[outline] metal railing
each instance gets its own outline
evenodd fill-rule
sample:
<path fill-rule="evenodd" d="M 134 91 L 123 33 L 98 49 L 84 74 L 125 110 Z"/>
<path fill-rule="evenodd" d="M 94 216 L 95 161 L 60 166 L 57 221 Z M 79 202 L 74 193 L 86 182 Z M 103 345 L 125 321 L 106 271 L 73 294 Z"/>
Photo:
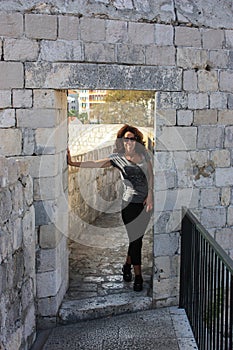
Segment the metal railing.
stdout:
<path fill-rule="evenodd" d="M 232 342 L 233 322 L 233 261 L 206 230 L 189 210 L 184 209 L 181 233 L 181 257 L 180 280 L 180 297 L 179 306 L 185 310 L 194 334 L 199 350 L 233 350 Z"/>

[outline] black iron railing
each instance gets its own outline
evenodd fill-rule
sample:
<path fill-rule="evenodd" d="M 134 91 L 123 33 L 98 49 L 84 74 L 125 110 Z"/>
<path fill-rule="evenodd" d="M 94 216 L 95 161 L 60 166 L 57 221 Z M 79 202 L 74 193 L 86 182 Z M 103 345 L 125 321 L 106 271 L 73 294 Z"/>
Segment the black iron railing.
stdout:
<path fill-rule="evenodd" d="M 232 342 L 233 322 L 233 261 L 206 230 L 189 210 L 185 210 L 183 214 L 181 237 L 181 258 L 180 281 L 180 299 L 179 306 L 185 309 L 188 318 L 194 334 L 199 350 L 233 350 Z"/>

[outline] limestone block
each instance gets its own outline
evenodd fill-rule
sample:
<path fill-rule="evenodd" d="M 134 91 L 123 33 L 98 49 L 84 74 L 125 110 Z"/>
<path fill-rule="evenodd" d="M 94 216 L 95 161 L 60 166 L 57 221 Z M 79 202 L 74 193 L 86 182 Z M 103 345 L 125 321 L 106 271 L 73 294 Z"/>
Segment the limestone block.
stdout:
<path fill-rule="evenodd" d="M 23 329 L 24 336 L 26 339 L 34 334 L 35 334 L 36 324 L 36 313 L 34 301 L 28 308 L 27 312 L 25 316 L 24 324 Z"/>
<path fill-rule="evenodd" d="M 40 249 L 37 253 L 37 269 L 38 273 L 45 272 L 53 271 L 59 269 L 60 270 L 64 267 L 62 266 L 63 262 L 63 258 L 64 254 L 66 251 L 66 238 L 64 235 L 56 247 L 51 249 Z"/>
<path fill-rule="evenodd" d="M 227 225 L 229 226 L 233 226 L 233 206 L 229 206 L 227 210 Z"/>
<path fill-rule="evenodd" d="M 233 49 L 233 30 L 225 30 L 226 42 L 226 47 L 231 49 L 232 47 Z"/>
<path fill-rule="evenodd" d="M 218 114 L 218 124 L 228 125 L 232 125 L 233 121 L 232 123 L 233 118 L 233 114 L 232 110 L 222 110 L 224 111 L 219 111 Z M 229 135 L 230 137 L 230 134 L 228 130 Z"/>
<path fill-rule="evenodd" d="M 191 109 L 204 109 L 208 108 L 208 94 L 206 93 L 189 93 L 188 96 L 188 108 Z"/>
<path fill-rule="evenodd" d="M 181 214 L 182 214 L 181 210 L 175 210 L 171 211 L 155 212 L 154 222 L 156 223 L 154 229 L 155 234 L 163 233 L 167 233 L 176 232 L 181 229 Z"/>
<path fill-rule="evenodd" d="M 58 229 L 55 224 L 51 224 L 47 225 L 44 225 L 40 226 L 39 237 L 39 244 L 42 249 L 52 249 L 56 247 L 62 239 L 63 235 Z"/>
<path fill-rule="evenodd" d="M 46 177 L 34 179 L 34 199 L 37 200 L 45 200 L 54 199 L 58 197 L 62 192 L 63 191 L 62 180 L 62 175 L 60 174 L 54 177 Z"/>
<path fill-rule="evenodd" d="M 233 94 L 227 94 L 227 101 L 228 107 L 229 109 L 233 109 Z"/>
<path fill-rule="evenodd" d="M 155 277 L 157 280 L 161 280 L 173 277 L 179 275 L 179 256 L 177 255 L 173 255 L 175 256 L 161 256 L 155 257 L 154 262 L 154 266 L 156 273 L 156 277 Z"/>
<path fill-rule="evenodd" d="M 9 90 L 1 90 L 0 93 L 0 106 L 1 110 L 3 108 L 7 108 L 11 107 L 11 91 Z"/>
<path fill-rule="evenodd" d="M 120 65 L 73 63 L 52 63 L 38 62 L 36 63 L 25 63 L 26 88 L 44 88 L 65 89 L 72 88 L 75 86 L 83 87 L 90 83 L 90 77 L 91 75 L 92 84 L 97 90 L 98 88 L 105 89 L 132 89 L 174 91 L 180 91 L 176 96 L 178 105 L 182 104 L 183 100 L 183 96 L 180 92 L 181 88 L 182 69 L 170 67 L 168 68 L 164 67 Z"/>
<path fill-rule="evenodd" d="M 155 170 L 155 183 L 156 191 L 160 191 L 173 188 L 176 186 L 176 173 L 174 170 L 173 172 L 169 170 L 170 171 L 159 171 Z"/>
<path fill-rule="evenodd" d="M 0 15 L 0 36 L 10 37 L 14 37 L 17 38 L 23 35 L 23 15 L 19 13 L 9 13 L 1 12 Z"/>
<path fill-rule="evenodd" d="M 200 190 L 200 204 L 202 208 L 218 206 L 219 204 L 220 192 L 218 188 L 206 188 Z"/>
<path fill-rule="evenodd" d="M 142 44 L 145 45 L 150 45 L 154 43 L 155 41 L 155 29 L 154 24 L 144 23 L 139 23 L 129 22 L 128 25 L 128 38 L 130 43 L 138 45 Z"/>
<path fill-rule="evenodd" d="M 196 208 L 198 207 L 199 195 L 199 189 L 191 188 L 181 188 L 179 189 L 171 189 L 164 191 L 160 191 L 156 192 L 155 200 L 155 212 L 167 211 L 176 210 L 180 210 L 184 206 L 188 208 Z"/>
<path fill-rule="evenodd" d="M 212 71 L 207 71 L 203 70 L 198 72 L 198 87 L 201 92 L 216 91 L 218 90 L 218 72 L 216 71 L 210 70 Z"/>
<path fill-rule="evenodd" d="M 6 188 L 0 192 L 0 199 L 1 197 L 0 206 L 0 222 L 3 223 L 9 218 L 12 210 L 12 205 L 11 192 Z"/>
<path fill-rule="evenodd" d="M 23 89 L 17 90 L 19 89 L 14 89 L 13 92 L 13 107 L 18 108 L 31 108 L 32 106 L 32 90 L 30 89 Z"/>
<path fill-rule="evenodd" d="M 117 47 L 117 61 L 123 63 L 135 63 L 137 62 L 141 64 L 145 63 L 145 50 L 143 46 L 137 45 L 132 45 L 118 44 Z"/>
<path fill-rule="evenodd" d="M 225 139 L 224 143 L 226 148 L 232 148 L 233 146 L 233 126 L 227 126 L 225 129 Z"/>
<path fill-rule="evenodd" d="M 35 224 L 36 226 L 45 225 L 52 223 L 54 223 L 56 218 L 56 201 L 52 200 L 49 200 L 45 201 L 37 201 L 34 203 L 35 209 Z"/>
<path fill-rule="evenodd" d="M 164 126 L 160 135 L 158 135 L 157 140 L 157 144 L 156 149 L 159 150 L 168 150 L 172 151 L 172 150 L 176 151 L 181 150 L 194 150 L 196 147 L 197 128 L 195 127 L 168 127 Z"/>
<path fill-rule="evenodd" d="M 128 41 L 127 22 L 123 21 L 118 21 L 106 20 L 106 41 L 109 43 L 125 43 Z"/>
<path fill-rule="evenodd" d="M 224 30 L 206 29 L 202 29 L 202 34 L 203 48 L 208 49 L 222 49 L 224 44 L 224 38 L 225 40 Z"/>
<path fill-rule="evenodd" d="M 211 153 L 211 161 L 212 159 L 216 167 L 229 167 L 230 165 L 230 151 L 228 150 L 222 149 L 224 150 L 213 150 Z"/>
<path fill-rule="evenodd" d="M 210 94 L 210 107 L 211 109 L 215 109 L 222 110 L 227 108 L 227 94 L 219 92 L 215 92 Z"/>
<path fill-rule="evenodd" d="M 226 224 L 226 209 L 221 207 L 217 208 L 203 208 L 203 209 L 201 213 L 201 223 L 207 228 L 224 227 Z"/>
<path fill-rule="evenodd" d="M 34 40 L 24 39 L 9 39 L 4 41 L 4 59 L 7 61 L 36 61 L 38 57 L 39 51 L 39 46 L 38 42 Z"/>
<path fill-rule="evenodd" d="M 178 110 L 177 113 L 177 125 L 189 126 L 192 125 L 193 121 L 193 111 L 187 110 Z"/>
<path fill-rule="evenodd" d="M 23 191 L 22 184 L 20 183 L 16 183 L 18 184 L 15 184 L 14 188 L 12 191 L 12 210 L 13 214 L 16 214 L 16 218 L 17 217 L 22 215 L 24 210 L 23 195 Z"/>
<path fill-rule="evenodd" d="M 33 91 L 33 96 L 34 108 L 44 108 L 42 109 L 51 108 L 61 108 L 65 106 L 67 106 L 67 96 L 65 91 L 55 91 L 50 89 L 46 89 L 40 90 L 37 89 Z"/>
<path fill-rule="evenodd" d="M 158 170 L 166 170 L 173 169 L 174 165 L 173 164 L 173 158 L 171 153 L 166 151 L 164 152 L 159 150 L 155 152 L 154 157 L 154 168 Z"/>
<path fill-rule="evenodd" d="M 106 37 L 105 28 L 105 21 L 101 19 L 91 18 L 81 18 L 80 23 L 80 28 L 81 40 L 88 42 L 95 42 L 104 41 Z"/>
<path fill-rule="evenodd" d="M 159 125 L 162 126 L 168 125 L 166 126 L 172 125 L 176 125 L 176 110 L 174 109 L 156 109 L 156 125 L 159 126 Z"/>
<path fill-rule="evenodd" d="M 200 30 L 196 28 L 192 28 L 184 27 L 178 26 L 180 27 L 175 27 L 175 45 L 180 46 L 196 47 L 199 48 L 201 47 L 201 35 Z"/>
<path fill-rule="evenodd" d="M 52 154 L 56 153 L 56 147 L 58 142 L 56 139 L 57 129 L 53 128 L 39 128 L 35 130 L 35 150 L 36 154 Z"/>
<path fill-rule="evenodd" d="M 206 110 L 202 109 L 204 110 L 198 110 L 194 111 L 194 125 L 208 125 L 217 124 L 217 110 Z"/>
<path fill-rule="evenodd" d="M 171 46 L 161 46 L 151 45 L 146 47 L 146 64 L 150 65 L 169 66 L 174 66 L 175 64 L 175 57 L 176 55 L 175 48 Z"/>
<path fill-rule="evenodd" d="M 16 123 L 15 116 L 15 110 L 13 109 L 5 109 L 1 110 L 0 108 L 0 128 L 3 128 L 14 127 Z"/>
<path fill-rule="evenodd" d="M 40 315 L 42 316 L 46 316 L 57 315 L 57 312 L 60 306 L 67 289 L 67 284 L 65 279 L 63 279 L 61 287 L 58 292 L 58 293 L 55 297 L 43 298 L 39 299 L 38 302 L 38 310 Z"/>
<path fill-rule="evenodd" d="M 22 154 L 25 155 L 31 155 L 34 153 L 35 145 L 35 131 L 34 129 L 24 128 L 22 129 L 23 139 L 23 147 Z"/>
<path fill-rule="evenodd" d="M 14 88 L 22 88 L 24 84 L 24 75 L 23 64 L 18 62 L 0 62 L 0 89 L 4 90 L 8 90 Z"/>
<path fill-rule="evenodd" d="M 84 57 L 85 61 L 96 62 L 114 62 L 115 60 L 115 48 L 113 44 L 107 43 L 85 43 L 84 48 L 84 53 L 85 51 Z"/>
<path fill-rule="evenodd" d="M 59 164 L 59 160 L 58 155 L 44 155 L 40 156 L 29 156 L 27 157 L 30 175 L 34 178 L 55 176 L 58 174 Z"/>
<path fill-rule="evenodd" d="M 40 58 L 41 60 L 54 62 L 55 61 L 78 61 L 83 60 L 82 49 L 81 44 L 79 41 L 75 40 L 59 40 L 55 41 L 47 40 L 43 40 L 41 43 L 41 49 Z"/>
<path fill-rule="evenodd" d="M 157 44 L 159 46 L 169 46 L 173 45 L 174 30 L 172 26 L 170 25 L 159 24 L 155 24 L 155 44 Z"/>
<path fill-rule="evenodd" d="M 184 73 L 183 78 L 183 82 L 184 90 L 187 91 L 197 91 L 197 73 L 193 70 L 185 70 Z"/>
<path fill-rule="evenodd" d="M 58 293 L 62 281 L 61 278 L 61 270 L 59 269 L 60 270 L 50 271 L 51 272 L 38 273 L 36 277 L 37 283 L 37 296 L 38 298 L 42 298 L 54 296 Z"/>
<path fill-rule="evenodd" d="M 228 68 L 229 54 L 227 50 L 211 50 L 209 54 L 210 59 L 209 60 L 209 64 L 211 67 L 218 68 Z"/>
<path fill-rule="evenodd" d="M 231 202 L 231 187 L 225 187 L 221 189 L 221 197 L 220 195 L 221 205 L 224 206 L 229 206 Z"/>
<path fill-rule="evenodd" d="M 233 169 L 232 167 L 228 168 L 230 167 L 226 168 L 216 168 L 216 172 L 215 176 L 216 186 L 219 187 L 223 187 L 232 186 L 233 184 Z"/>
<path fill-rule="evenodd" d="M 188 103 L 187 94 L 182 92 L 157 92 L 156 95 L 156 107 L 159 109 L 185 109 L 188 107 Z"/>
<path fill-rule="evenodd" d="M 153 285 L 154 285 L 153 300 L 155 300 L 157 308 L 158 307 L 164 307 L 173 305 L 177 305 L 177 300 L 173 300 L 171 303 L 172 297 L 177 297 L 179 289 L 179 278 L 177 277 L 172 277 L 174 278 L 170 278 L 161 280 L 156 280 L 155 278 Z M 167 306 L 166 302 L 166 298 L 169 298 L 170 303 Z"/>
<path fill-rule="evenodd" d="M 202 69 L 200 68 L 205 68 L 208 62 L 208 51 L 194 48 L 189 48 L 183 47 L 185 48 L 177 48 L 177 66 L 189 69 L 197 68 Z"/>
<path fill-rule="evenodd" d="M 154 240 L 154 255 L 155 257 L 164 256 L 174 256 L 177 252 L 179 248 L 179 233 L 177 232 L 172 232 L 174 233 L 164 234 L 166 233 L 155 235 Z"/>
<path fill-rule="evenodd" d="M 17 129 L 1 129 L 0 127 L 0 153 L 1 155 L 10 156 L 20 155 L 22 150 L 22 134 L 21 130 Z"/>
<path fill-rule="evenodd" d="M 54 127 L 58 124 L 59 116 L 57 111 L 53 109 L 36 109 L 32 108 L 34 109 L 20 109 L 16 110 L 16 114 L 17 122 L 18 127 L 35 128 L 33 129 L 39 128 L 41 128 L 45 127 L 50 128 Z"/>
<path fill-rule="evenodd" d="M 59 16 L 58 18 L 59 22 L 58 29 L 58 38 L 60 39 L 71 40 L 75 40 L 79 39 L 79 32 L 80 34 L 79 25 L 79 19 L 78 17 L 70 16 Z"/>
<path fill-rule="evenodd" d="M 233 91 L 233 71 L 227 70 L 229 71 L 220 71 L 219 83 L 220 91 L 224 91 L 231 92 Z"/>
<path fill-rule="evenodd" d="M 55 40 L 57 36 L 57 17 L 53 15 L 41 14 L 25 14 L 25 31 L 26 35 L 28 38 L 39 39 L 48 39 Z"/>
<path fill-rule="evenodd" d="M 231 249 L 233 249 L 233 232 L 232 228 L 221 228 L 220 230 L 216 230 L 215 237 L 216 240 L 220 246 L 228 252 Z"/>
<path fill-rule="evenodd" d="M 198 128 L 197 141 L 197 148 L 200 149 L 209 149 L 222 148 L 223 146 L 224 135 L 224 131 L 223 127 L 215 126 L 209 126 L 205 125 L 203 126 L 199 126 Z"/>
<path fill-rule="evenodd" d="M 24 270 L 26 275 L 35 276 L 35 255 L 36 243 L 35 236 L 36 238 L 35 229 L 35 217 L 34 206 L 31 206 L 29 210 L 24 215 L 22 224 L 23 230 L 24 255 Z"/>

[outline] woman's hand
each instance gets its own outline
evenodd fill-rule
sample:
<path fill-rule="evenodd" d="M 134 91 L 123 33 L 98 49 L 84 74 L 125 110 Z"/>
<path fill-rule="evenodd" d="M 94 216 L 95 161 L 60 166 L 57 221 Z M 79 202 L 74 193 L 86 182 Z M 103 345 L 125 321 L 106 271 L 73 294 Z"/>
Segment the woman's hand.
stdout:
<path fill-rule="evenodd" d="M 153 194 L 151 190 L 148 193 L 148 195 L 144 202 L 144 204 L 146 207 L 146 212 L 150 212 L 153 208 Z"/>
<path fill-rule="evenodd" d="M 67 148 L 67 161 L 68 165 L 72 165 L 71 155 L 70 152 L 69 148 Z"/>

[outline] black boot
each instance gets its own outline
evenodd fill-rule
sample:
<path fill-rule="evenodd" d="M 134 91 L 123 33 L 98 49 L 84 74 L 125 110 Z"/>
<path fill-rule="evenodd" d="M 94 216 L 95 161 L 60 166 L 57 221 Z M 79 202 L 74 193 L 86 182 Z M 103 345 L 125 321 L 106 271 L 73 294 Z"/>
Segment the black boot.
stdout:
<path fill-rule="evenodd" d="M 124 281 L 129 282 L 133 281 L 132 280 L 131 266 L 128 264 L 124 264 L 122 269 L 123 275 L 123 277 Z"/>
<path fill-rule="evenodd" d="M 134 291 L 142 291 L 143 287 L 143 279 L 141 275 L 135 275 L 134 286 Z"/>

